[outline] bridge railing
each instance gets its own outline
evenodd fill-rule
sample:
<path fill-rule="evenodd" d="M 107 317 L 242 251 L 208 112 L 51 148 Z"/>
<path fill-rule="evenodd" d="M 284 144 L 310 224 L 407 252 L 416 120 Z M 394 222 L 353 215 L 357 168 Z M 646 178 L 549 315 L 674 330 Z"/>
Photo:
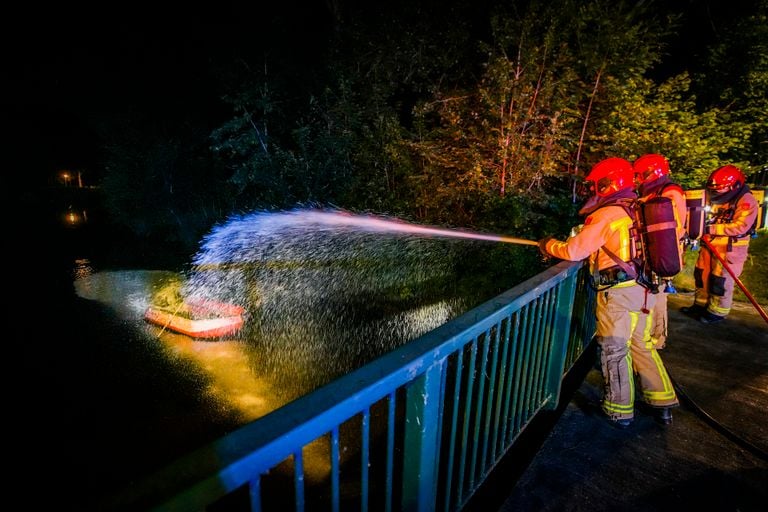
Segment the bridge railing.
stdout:
<path fill-rule="evenodd" d="M 563 376 L 589 342 L 594 331 L 594 295 L 586 285 L 582 263 L 562 262 L 444 325 L 195 452 L 137 484 L 113 508 L 173 510 L 402 510 L 461 510 L 539 410 L 556 408 Z"/>

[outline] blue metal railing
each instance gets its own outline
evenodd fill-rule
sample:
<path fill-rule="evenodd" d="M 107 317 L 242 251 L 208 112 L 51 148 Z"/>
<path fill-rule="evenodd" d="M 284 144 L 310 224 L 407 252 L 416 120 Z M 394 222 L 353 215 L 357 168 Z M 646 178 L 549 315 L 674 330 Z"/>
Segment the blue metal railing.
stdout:
<path fill-rule="evenodd" d="M 582 263 L 562 262 L 444 325 L 182 459 L 133 487 L 129 495 L 114 502 L 114 508 L 154 508 L 165 510 L 241 509 L 246 510 L 461 510 L 537 412 L 557 406 L 562 377 L 590 341 L 594 328 L 594 295 L 586 285 Z"/>

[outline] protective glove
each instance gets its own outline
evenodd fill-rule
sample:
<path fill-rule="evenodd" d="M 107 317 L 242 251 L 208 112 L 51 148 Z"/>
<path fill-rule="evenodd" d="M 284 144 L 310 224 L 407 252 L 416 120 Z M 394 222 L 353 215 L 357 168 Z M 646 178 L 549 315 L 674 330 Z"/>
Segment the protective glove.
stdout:
<path fill-rule="evenodd" d="M 538 246 L 541 253 L 546 257 L 551 257 L 552 255 L 546 250 L 546 246 L 549 241 L 554 239 L 554 237 L 552 236 L 548 236 L 543 238 L 538 241 Z"/>

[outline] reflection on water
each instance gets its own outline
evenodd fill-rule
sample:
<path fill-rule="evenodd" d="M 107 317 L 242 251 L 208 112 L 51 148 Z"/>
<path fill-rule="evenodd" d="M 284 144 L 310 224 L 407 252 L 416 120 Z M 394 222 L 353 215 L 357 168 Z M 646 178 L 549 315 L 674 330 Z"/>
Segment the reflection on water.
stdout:
<path fill-rule="evenodd" d="M 76 261 L 74 287 L 79 297 L 106 307 L 119 325 L 105 330 L 108 339 L 99 339 L 101 329 L 94 327 L 93 358 L 109 392 L 101 403 L 114 418 L 107 428 L 125 428 L 130 436 L 105 432 L 109 454 L 102 454 L 103 447 L 94 442 L 94 459 L 118 468 L 131 457 L 138 473 L 211 441 L 447 322 L 478 302 L 478 292 L 459 291 L 459 263 L 465 256 L 466 242 L 367 232 L 350 232 L 349 226 L 316 226 L 301 216 L 258 214 L 230 220 L 205 238 L 189 272 L 181 273 L 157 270 L 95 271 L 88 260 Z M 244 326 L 235 336 L 202 342 L 144 321 L 145 309 L 169 289 L 176 290 L 186 299 L 200 297 L 244 306 Z M 319 441 L 307 449 L 306 460 L 307 478 L 321 478 L 328 472 L 327 442 Z M 88 407 L 88 422 L 97 422 L 102 411 Z M 515 276 L 505 273 L 504 279 L 515 280 Z M 499 279 L 492 286 L 505 286 Z"/>
<path fill-rule="evenodd" d="M 178 279 L 178 274 L 166 271 L 140 271 L 114 271 L 93 273 L 75 281 L 75 290 L 80 297 L 100 302 L 111 307 L 127 325 L 144 333 L 148 343 L 155 342 L 170 363 L 178 361 L 193 362 L 209 377 L 205 394 L 224 409 L 234 409 L 239 412 L 244 423 L 262 416 L 277 407 L 277 402 L 272 398 L 274 394 L 261 376 L 254 372 L 251 363 L 253 346 L 240 339 L 223 339 L 215 342 L 197 341 L 187 336 L 171 332 L 144 320 L 144 312 L 152 301 L 153 293 L 170 281 Z"/>
<path fill-rule="evenodd" d="M 340 371 L 349 371 L 387 350 L 443 323 L 456 314 L 459 301 L 438 300 L 430 303 L 411 305 L 410 309 L 392 310 L 384 314 L 380 311 L 362 318 L 350 318 L 349 304 L 327 303 L 323 312 L 320 304 L 310 304 L 311 311 L 293 318 L 282 314 L 266 319 L 263 311 L 246 311 L 245 327 L 236 335 L 211 341 L 200 341 L 144 321 L 144 312 L 153 301 L 153 296 L 170 282 L 184 278 L 180 274 L 167 271 L 132 270 L 86 273 L 73 283 L 77 296 L 109 306 L 127 327 L 144 334 L 145 343 L 156 344 L 170 363 L 181 360 L 192 362 L 209 377 L 206 394 L 227 409 L 237 409 L 244 423 L 256 419 L 285 403 L 338 376 Z M 266 294 L 258 305 L 275 308 L 297 298 Z M 355 340 L 361 333 L 353 329 L 383 333 L 379 338 L 365 337 Z M 335 326 L 330 323 L 334 308 L 338 308 L 338 318 L 348 320 Z M 268 300 L 278 300 L 279 304 L 268 305 Z M 275 339 L 264 339 L 265 333 Z M 341 334 L 343 328 L 352 332 Z"/>
<path fill-rule="evenodd" d="M 334 378 L 341 372 L 354 369 L 382 352 L 392 348 L 389 344 L 420 334 L 443 323 L 456 314 L 457 301 L 435 301 L 400 310 L 389 304 L 388 314 L 368 315 L 368 328 L 362 318 L 351 318 L 349 307 L 337 302 L 326 303 L 324 312 L 319 304 L 310 305 L 312 311 L 292 319 L 282 314 L 266 320 L 262 311 L 248 311 L 244 328 L 237 335 L 212 341 L 196 340 L 145 321 L 143 316 L 155 293 L 183 276 L 175 272 L 136 270 L 87 273 L 73 283 L 78 297 L 107 305 L 128 330 L 137 333 L 125 349 L 163 358 L 162 366 L 176 369 L 177 374 L 198 381 L 200 400 L 210 405 L 204 415 L 211 415 L 214 424 L 217 413 L 229 419 L 234 414 L 240 426 L 257 419 Z M 328 473 L 328 443 L 323 440 L 306 449 L 306 477 L 311 480 L 320 480 Z M 177 436 L 178 430 L 186 428 L 183 414 L 176 418 L 182 423 L 166 424 L 161 420 L 151 431 L 160 443 L 165 436 Z M 166 403 L 148 408 L 146 422 L 153 422 L 158 407 L 178 410 L 178 404 Z M 354 338 L 361 335 L 354 328 L 384 332 L 389 338 Z M 175 387 L 173 374 L 154 376 L 163 386 Z M 338 315 L 347 322 L 331 326 L 332 311 L 328 309 L 339 308 Z M 259 305 L 272 300 L 287 301 L 285 296 L 265 294 Z M 199 422 L 200 409 L 189 409 Z M 266 333 L 274 338 L 268 341 L 263 338 Z M 352 331 L 341 335 L 340 328 Z M 146 368 L 136 368 L 138 373 Z"/>
<path fill-rule="evenodd" d="M 89 259 L 81 258 L 83 259 L 75 259 L 73 267 L 73 278 L 75 281 L 83 279 L 93 274 L 94 270 Z"/>
<path fill-rule="evenodd" d="M 263 416 L 280 405 L 275 400 L 276 395 L 264 378 L 253 372 L 249 360 L 249 345 L 238 340 L 223 340 L 215 343 L 195 341 L 187 336 L 166 331 L 159 336 L 173 358 L 182 357 L 195 362 L 210 378 L 205 392 L 215 403 L 223 403 L 239 412 L 243 422 L 249 422 Z M 147 326 L 152 331 L 157 333 L 158 328 Z"/>

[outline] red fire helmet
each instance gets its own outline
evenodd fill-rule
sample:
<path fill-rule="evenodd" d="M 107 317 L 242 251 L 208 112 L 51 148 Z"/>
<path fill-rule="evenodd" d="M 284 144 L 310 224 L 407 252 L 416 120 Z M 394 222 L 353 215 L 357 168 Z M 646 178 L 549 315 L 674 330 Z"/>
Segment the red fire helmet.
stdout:
<path fill-rule="evenodd" d="M 659 154 L 647 154 L 640 157 L 634 162 L 633 167 L 636 179 L 638 183 L 646 183 L 657 179 L 669 174 L 670 170 L 668 160 L 663 156 Z"/>
<path fill-rule="evenodd" d="M 612 157 L 601 161 L 595 165 L 585 179 L 586 181 L 591 182 L 592 188 L 597 195 L 603 197 L 609 196 L 617 192 L 634 186 L 634 172 L 630 162 L 622 158 Z"/>
<path fill-rule="evenodd" d="M 714 194 L 722 194 L 742 187 L 746 181 L 745 175 L 736 167 L 732 165 L 726 165 L 719 168 L 712 173 L 707 180 L 706 187 L 708 191 Z"/>

